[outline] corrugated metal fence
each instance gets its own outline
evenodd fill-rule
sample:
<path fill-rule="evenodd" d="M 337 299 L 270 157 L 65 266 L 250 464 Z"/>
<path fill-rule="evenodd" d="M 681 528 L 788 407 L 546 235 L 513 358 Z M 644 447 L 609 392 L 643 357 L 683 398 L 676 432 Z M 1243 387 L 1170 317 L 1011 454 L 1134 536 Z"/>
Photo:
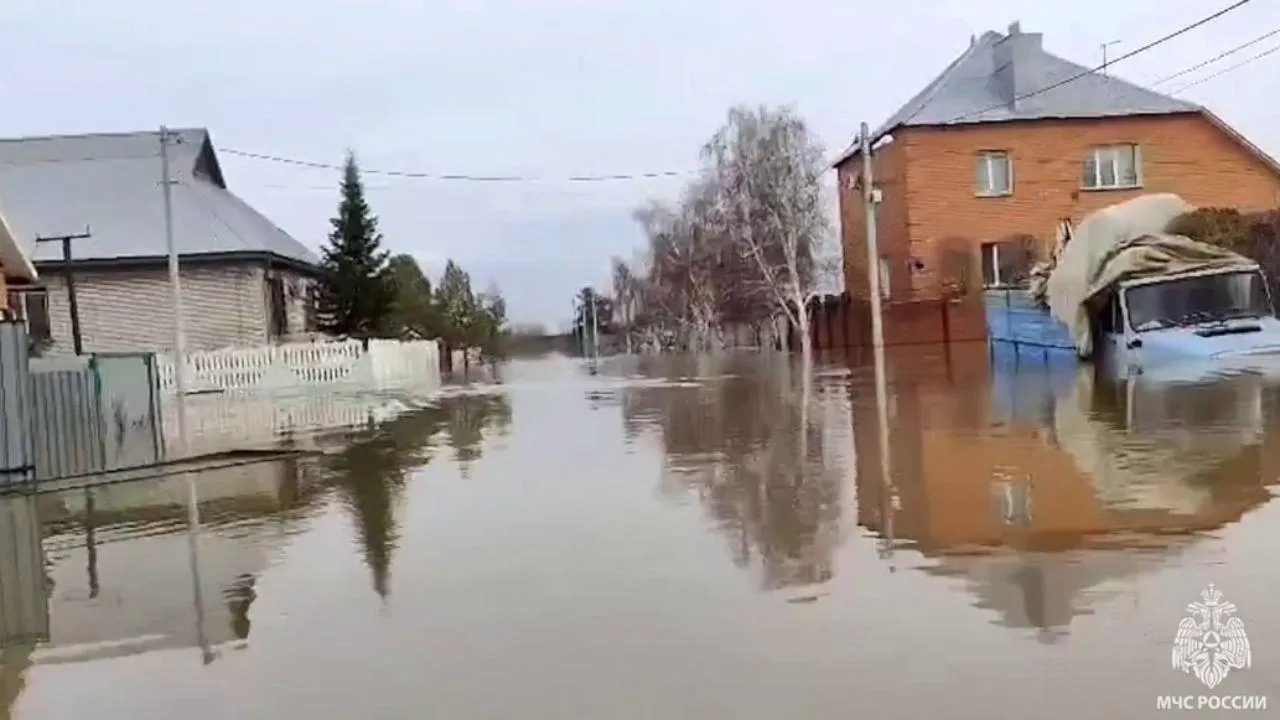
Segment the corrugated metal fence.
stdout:
<path fill-rule="evenodd" d="M 16 322 L 0 321 L 0 487 L 30 483 L 35 478 L 33 436 L 30 420 L 31 414 L 27 339 L 24 325 Z"/>
<path fill-rule="evenodd" d="M 0 468 L 9 468 L 3 484 L 65 477 L 156 463 L 163 455 L 158 373 L 152 353 L 98 355 L 69 358 L 28 360 L 25 331 L 20 324 L 0 323 L 0 394 L 3 398 L 0 428 L 4 433 L 4 455 L 0 457 Z"/>

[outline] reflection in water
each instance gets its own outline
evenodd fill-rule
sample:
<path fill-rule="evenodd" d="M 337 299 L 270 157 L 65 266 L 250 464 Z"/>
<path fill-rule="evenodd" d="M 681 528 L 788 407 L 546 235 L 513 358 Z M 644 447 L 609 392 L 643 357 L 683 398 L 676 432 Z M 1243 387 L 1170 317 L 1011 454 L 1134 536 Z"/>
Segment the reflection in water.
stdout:
<path fill-rule="evenodd" d="M 0 496 L 0 719 L 8 720 L 13 705 L 25 686 L 25 675 L 31 664 L 32 654 L 37 644 L 48 640 L 50 632 L 50 617 L 48 605 L 48 585 L 36 496 L 29 494 Z"/>
<path fill-rule="evenodd" d="M 374 590 L 386 597 L 391 556 L 396 543 L 395 510 L 409 470 L 431 462 L 436 441 L 449 445 L 458 459 L 478 459 L 486 427 L 509 428 L 512 412 L 504 395 L 461 394 L 442 398 L 437 405 L 377 425 L 346 441 L 334 455 L 322 459 L 300 458 L 245 465 L 163 479 L 108 485 L 47 495 L 4 498 L 4 559 L 0 564 L 0 630 L 4 641 L 0 693 L 11 703 L 21 688 L 21 677 L 28 666 L 83 662 L 179 647 L 199 648 L 206 665 L 227 650 L 244 648 L 252 627 L 251 609 L 258 596 L 258 578 L 333 498 L 355 518 L 359 545 L 374 576 Z M 45 582 L 40 527 L 50 576 Z M 25 544 L 9 541 L 9 536 L 24 538 L 36 531 Z M 52 591 L 52 623 L 46 608 Z"/>
<path fill-rule="evenodd" d="M 1159 568 L 1201 533 L 1234 521 L 1269 499 L 1267 463 L 1275 454 L 1274 440 L 1268 445 L 1263 408 L 1269 392 L 1256 378 L 1238 378 L 1209 385 L 1168 387 L 1143 381 L 1104 379 L 1074 361 L 1058 364 L 1045 358 L 989 356 L 957 351 L 914 365 L 903 359 L 894 383 L 892 450 L 896 484 L 902 488 L 902 507 L 887 517 L 876 509 L 882 491 L 870 429 L 873 408 L 865 401 L 855 402 L 860 523 L 881 533 L 893 519 L 899 547 L 911 547 L 936 560 L 925 573 L 962 577 L 981 607 L 997 611 L 1002 625 L 1037 628 L 1040 640 L 1053 643 L 1075 616 L 1106 594 L 1096 591 L 1110 581 Z"/>
<path fill-rule="evenodd" d="M 758 371 L 758 357 L 726 357 L 718 367 L 688 365 L 675 358 L 664 368 L 648 357 L 647 372 L 665 375 L 668 383 L 632 386 L 624 390 L 623 411 L 627 436 L 635 437 L 646 424 L 658 429 L 665 452 L 664 494 L 673 499 L 685 491 L 697 497 L 728 540 L 733 560 L 738 567 L 757 567 L 764 590 L 820 584 L 833 577 L 832 555 L 838 544 L 844 457 L 825 451 L 832 440 L 824 434 L 825 408 L 844 393 L 822 385 L 812 390 L 796 386 L 786 361 L 774 358 L 764 371 Z M 698 383 L 683 379 L 694 373 L 715 379 Z"/>
<path fill-rule="evenodd" d="M 432 441 L 443 430 L 446 434 L 456 462 L 461 464 L 464 474 L 471 462 L 479 458 L 485 429 L 494 424 L 500 431 L 510 427 L 511 409 L 505 394 L 488 394 L 459 394 L 441 398 L 437 405 L 409 413 L 369 429 L 327 462 L 327 469 L 357 525 L 361 550 L 372 575 L 373 588 L 383 599 L 389 595 L 390 567 L 398 536 L 395 508 L 400 504 L 409 471 L 431 461 Z"/>
<path fill-rule="evenodd" d="M 1274 389 L 1243 378 L 1182 388 L 1097 380 L 1074 363 L 994 361 L 983 347 L 932 356 L 919 348 L 888 351 L 886 403 L 877 403 L 871 358 L 826 363 L 810 384 L 774 354 L 601 360 L 595 372 L 563 357 L 510 365 L 502 385 L 446 392 L 435 406 L 342 438 L 313 440 L 326 455 L 222 471 L 196 478 L 198 518 L 190 523 L 189 486 L 176 478 L 37 497 L 49 582 L 28 571 L 0 566 L 0 593 L 23 592 L 29 608 L 49 607 L 41 642 L 38 612 L 2 628 L 19 642 L 0 655 L 0 697 L 21 720 L 83 717 L 82 693 L 92 690 L 94 717 L 483 717 L 620 718 L 715 717 L 1140 717 L 1156 693 L 1200 693 L 1197 681 L 1168 669 L 1169 646 L 1184 604 L 1212 581 L 1239 604 L 1257 648 L 1280 645 L 1280 627 L 1267 614 L 1275 589 L 1268 573 L 1277 507 L 1265 505 L 1276 470 Z M 1264 693 L 1274 674 L 1260 655 L 1255 669 L 1231 675 L 1226 693 Z M 879 457 L 878 412 L 890 424 L 889 457 Z M 219 660 L 201 666 L 196 648 Z M 186 539 L 198 529 L 195 557 Z"/>

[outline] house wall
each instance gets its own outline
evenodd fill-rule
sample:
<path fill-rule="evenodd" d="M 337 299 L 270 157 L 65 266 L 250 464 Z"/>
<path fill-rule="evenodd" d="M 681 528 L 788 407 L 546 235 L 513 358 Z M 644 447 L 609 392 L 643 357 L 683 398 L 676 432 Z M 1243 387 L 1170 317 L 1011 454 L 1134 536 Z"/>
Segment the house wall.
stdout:
<path fill-rule="evenodd" d="M 901 258 L 905 252 L 909 223 L 907 185 L 907 156 L 902 146 L 890 143 L 873 153 L 873 166 L 876 186 L 882 190 L 882 200 L 877 210 L 877 247 L 882 258 L 888 259 L 890 270 L 890 291 L 899 290 L 907 279 L 905 264 L 892 262 L 894 257 Z M 870 298 L 868 268 L 865 208 L 861 189 L 854 186 L 862 171 L 861 155 L 837 168 L 845 290 L 855 298 Z"/>
<path fill-rule="evenodd" d="M 114 352 L 171 349 L 174 333 L 171 294 L 167 270 L 164 266 L 145 269 L 76 271 L 75 279 L 85 352 Z M 188 350 L 261 345 L 268 343 L 267 291 L 263 266 L 241 264 L 237 265 L 189 265 L 182 268 L 183 313 Z M 69 354 L 73 352 L 70 311 L 64 279 L 56 266 L 42 270 L 42 279 L 48 286 L 50 321 L 54 342 L 49 354 Z M 300 332 L 305 314 L 305 298 L 290 300 L 286 291 L 291 332 L 295 326 Z"/>
<path fill-rule="evenodd" d="M 974 272 L 978 272 L 979 245 L 1023 233 L 1038 238 L 1043 252 L 1053 240 L 1058 222 L 1066 217 L 1078 222 L 1091 211 L 1147 193 L 1173 192 L 1196 206 L 1231 206 L 1247 211 L 1275 208 L 1280 197 L 1280 180 L 1275 171 L 1199 113 L 1176 115 L 973 125 L 959 128 L 908 128 L 894 135 L 904 157 L 890 167 L 899 174 L 898 163 L 909 169 L 909 184 L 884 187 L 883 192 L 910 209 L 905 240 L 894 251 L 921 259 L 929 270 L 939 268 L 939 249 L 945 242 L 959 242 L 970 250 Z M 1142 188 L 1135 190 L 1083 190 L 1080 179 L 1084 155 L 1090 146 L 1133 142 L 1140 146 Z M 974 183 L 974 155 L 981 150 L 1006 150 L 1012 157 L 1013 192 L 1007 197 L 976 197 Z M 911 273 L 911 289 L 927 294 L 936 288 L 939 272 Z"/>

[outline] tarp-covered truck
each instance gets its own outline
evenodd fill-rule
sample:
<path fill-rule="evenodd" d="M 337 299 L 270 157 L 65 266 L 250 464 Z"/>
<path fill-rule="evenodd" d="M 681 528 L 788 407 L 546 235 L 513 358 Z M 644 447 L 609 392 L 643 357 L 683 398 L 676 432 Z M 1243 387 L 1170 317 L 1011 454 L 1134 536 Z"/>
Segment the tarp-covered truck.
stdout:
<path fill-rule="evenodd" d="M 1144 369 L 1168 362 L 1183 360 L 1223 362 L 1273 355 L 1280 362 L 1280 322 L 1272 314 L 1269 288 L 1257 263 L 1230 250 L 1166 231 L 1175 219 L 1195 209 L 1174 194 L 1150 194 L 1105 208 L 1086 217 L 1055 250 L 1049 262 L 1032 273 L 1032 283 L 1024 290 L 987 290 L 989 335 L 993 341 L 1070 348 L 1082 359 L 1108 359 L 1130 369 Z"/>

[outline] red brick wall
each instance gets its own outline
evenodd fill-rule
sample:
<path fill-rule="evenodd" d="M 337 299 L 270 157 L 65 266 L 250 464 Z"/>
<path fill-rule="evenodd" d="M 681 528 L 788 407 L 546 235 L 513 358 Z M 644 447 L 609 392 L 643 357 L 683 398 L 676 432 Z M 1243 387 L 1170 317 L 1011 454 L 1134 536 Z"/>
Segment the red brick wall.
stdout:
<path fill-rule="evenodd" d="M 1030 234 L 1046 244 L 1052 241 L 1059 219 L 1069 217 L 1076 221 L 1094 210 L 1144 193 L 1173 192 L 1195 205 L 1233 206 L 1244 210 L 1270 209 L 1280 201 L 1280 177 L 1268 166 L 1198 112 L 1178 115 L 975 125 L 958 128 L 908 128 L 894 136 L 906 160 L 908 182 L 904 188 L 909 214 L 907 252 L 936 267 L 938 243 L 962 237 L 969 244 L 976 267 L 979 244 L 1018 234 Z M 1140 146 L 1143 188 L 1136 190 L 1081 190 L 1080 183 L 1082 160 L 1090 146 L 1133 142 Z M 1012 159 L 1013 191 L 1011 196 L 991 198 L 974 196 L 973 155 L 982 149 L 1009 151 Z M 914 290 L 928 292 L 935 276 L 916 275 Z"/>
<path fill-rule="evenodd" d="M 905 252 L 908 229 L 906 163 L 907 155 L 903 146 L 890 144 L 873 153 L 875 183 L 882 193 L 882 201 L 877 210 L 877 244 L 881 256 L 890 260 L 890 290 L 904 288 L 909 281 L 904 262 L 893 263 L 893 258 L 902 258 Z M 861 190 L 852 186 L 863 170 L 860 155 L 842 165 L 837 169 L 846 291 L 856 297 L 869 298 L 868 263 L 866 255 L 866 221 Z"/>

